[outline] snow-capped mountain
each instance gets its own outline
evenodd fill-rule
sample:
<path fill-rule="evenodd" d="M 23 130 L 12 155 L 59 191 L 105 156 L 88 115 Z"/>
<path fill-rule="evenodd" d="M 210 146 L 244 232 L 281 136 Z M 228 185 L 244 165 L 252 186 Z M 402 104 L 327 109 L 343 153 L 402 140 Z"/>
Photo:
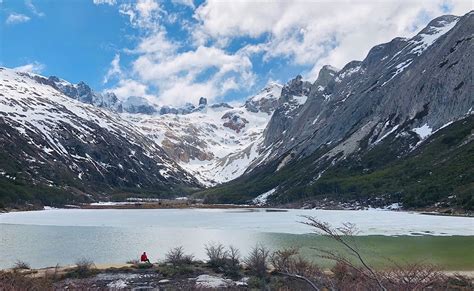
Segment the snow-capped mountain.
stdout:
<path fill-rule="evenodd" d="M 256 95 L 250 98 L 241 106 L 233 107 L 225 103 L 208 105 L 206 100 L 202 97 L 198 107 L 188 106 L 189 110 L 180 109 L 166 114 L 147 115 L 141 114 L 123 114 L 124 118 L 135 124 L 141 131 L 158 144 L 178 163 L 196 177 L 205 185 L 213 185 L 231 180 L 243 174 L 247 168 L 259 155 L 261 145 L 263 141 L 262 136 L 264 130 L 278 104 L 282 86 L 275 83 L 269 84 Z"/>
<path fill-rule="evenodd" d="M 467 30 L 474 27 L 472 13 L 461 18 L 449 15 L 440 17 L 430 22 L 427 27 L 411 39 L 396 38 L 389 43 L 378 45 L 371 49 L 365 60 L 349 62 L 342 70 L 326 67 L 322 68 L 318 80 L 312 84 L 304 83 L 297 77 L 287 90 L 283 89 L 282 98 L 298 95 L 308 95 L 308 102 L 302 107 L 292 108 L 290 104 L 284 104 L 276 109 L 266 131 L 264 147 L 271 152 L 265 159 L 267 163 L 285 154 L 290 158 L 310 154 L 323 145 L 338 145 L 331 151 L 330 156 L 342 152 L 346 156 L 358 150 L 360 140 L 367 137 L 371 144 L 410 124 L 408 130 L 414 132 L 424 129 L 420 137 L 425 138 L 438 129 L 468 113 L 474 102 L 468 84 L 472 82 L 472 64 L 469 60 L 472 52 L 472 33 Z M 328 74 L 328 70 L 334 74 Z"/>
<path fill-rule="evenodd" d="M 78 85 L 74 94 L 80 98 L 71 98 L 60 91 L 57 87 L 43 82 L 46 78 L 36 75 L 19 72 L 10 69 L 0 68 L 0 142 L 1 146 L 0 177 L 3 183 L 26 183 L 30 185 L 46 186 L 63 191 L 66 187 L 71 188 L 70 193 L 82 193 L 82 199 L 88 194 L 100 195 L 100 193 L 111 194 L 136 189 L 142 191 L 165 195 L 182 195 L 184 188 L 195 187 L 199 185 L 196 180 L 172 160 L 162 148 L 144 135 L 132 124 L 116 113 L 90 104 L 90 90 L 82 91 L 88 86 Z M 66 89 L 70 84 L 60 81 Z"/>
<path fill-rule="evenodd" d="M 159 106 L 140 96 L 131 96 L 121 101 L 112 93 L 97 93 L 84 83 L 73 84 L 54 76 L 49 78 L 0 68 L 0 161 L 0 186 L 4 183 L 10 187 L 19 181 L 61 189 L 74 189 L 74 193 L 110 194 L 136 192 L 158 195 L 186 194 L 186 189 L 225 184 L 201 193 L 211 201 L 248 203 L 256 197 L 281 203 L 316 196 L 338 195 L 367 196 L 383 193 L 413 198 L 415 191 L 433 191 L 427 186 L 406 186 L 413 181 L 422 181 L 417 177 L 398 185 L 391 180 L 385 186 L 357 183 L 373 172 L 382 178 L 396 170 L 384 168 L 384 162 L 395 164 L 421 154 L 431 143 L 436 144 L 448 129 L 457 134 L 445 159 L 436 162 L 452 172 L 453 188 L 472 182 L 463 180 L 464 165 L 452 164 L 472 146 L 472 132 L 467 130 L 472 122 L 474 99 L 472 92 L 474 13 L 462 17 L 446 16 L 437 18 L 411 39 L 399 38 L 372 48 L 364 60 L 350 62 L 340 70 L 328 65 L 320 70 L 318 79 L 311 83 L 298 76 L 284 85 L 271 83 L 238 106 L 225 103 L 209 104 L 203 96 L 197 104 L 187 104 L 181 107 Z M 436 174 L 437 170 L 424 165 L 423 169 Z"/>
<path fill-rule="evenodd" d="M 65 80 L 59 78 L 55 76 L 51 76 L 47 78 L 39 75 L 32 74 L 31 77 L 37 82 L 41 84 L 48 85 L 67 96 L 78 101 L 96 106 L 96 107 L 107 108 L 120 112 L 122 111 L 122 105 L 114 93 L 104 93 L 104 94 L 93 91 L 88 85 L 83 82 L 77 84 L 73 84 Z"/>
<path fill-rule="evenodd" d="M 8 165 L 1 165 L 0 169 L 3 176 L 16 177 L 36 183 L 61 187 L 61 183 L 55 180 L 57 173 L 45 174 L 46 170 L 41 168 L 56 163 L 62 163 L 61 171 L 66 171 L 69 178 L 77 184 L 100 180 L 105 184 L 112 182 L 116 188 L 127 187 L 145 188 L 155 183 L 174 183 L 192 187 L 203 185 L 209 186 L 228 181 L 241 175 L 258 155 L 264 130 L 278 104 L 282 86 L 276 83 L 271 83 L 240 106 L 233 107 L 226 103 L 208 105 L 206 98 L 201 98 L 197 106 L 190 104 L 176 108 L 167 106 L 159 107 L 140 97 L 133 96 L 121 101 L 112 93 L 97 93 L 84 83 L 73 84 L 57 77 L 46 77 L 2 68 L 0 85 L 2 89 L 0 110 L 2 117 L 5 148 L 11 148 L 12 136 L 28 145 L 30 154 L 22 154 L 13 150 L 7 154 L 23 166 L 36 171 L 20 174 Z M 158 162 L 152 166 L 152 160 Z"/>
<path fill-rule="evenodd" d="M 316 81 L 311 84 L 297 77 L 282 89 L 281 100 L 264 132 L 261 154 L 250 166 L 245 175 L 223 186 L 204 192 L 209 201 L 220 202 L 238 201 L 245 203 L 265 193 L 273 193 L 265 198 L 276 203 L 307 199 L 314 199 L 350 197 L 354 199 L 385 195 L 411 206 L 422 206 L 452 197 L 460 205 L 471 205 L 474 177 L 472 165 L 474 95 L 473 91 L 474 13 L 470 12 L 462 17 L 447 15 L 435 19 L 411 39 L 396 38 L 389 42 L 373 47 L 363 61 L 352 61 L 340 70 L 327 66 L 322 68 Z"/>

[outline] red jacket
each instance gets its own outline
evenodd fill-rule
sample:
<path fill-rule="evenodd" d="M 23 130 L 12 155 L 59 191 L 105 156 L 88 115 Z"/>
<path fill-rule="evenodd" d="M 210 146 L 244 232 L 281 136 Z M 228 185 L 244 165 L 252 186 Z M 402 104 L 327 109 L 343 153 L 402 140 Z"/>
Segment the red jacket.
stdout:
<path fill-rule="evenodd" d="M 147 261 L 148 259 L 147 255 L 144 253 L 141 255 L 141 261 Z"/>

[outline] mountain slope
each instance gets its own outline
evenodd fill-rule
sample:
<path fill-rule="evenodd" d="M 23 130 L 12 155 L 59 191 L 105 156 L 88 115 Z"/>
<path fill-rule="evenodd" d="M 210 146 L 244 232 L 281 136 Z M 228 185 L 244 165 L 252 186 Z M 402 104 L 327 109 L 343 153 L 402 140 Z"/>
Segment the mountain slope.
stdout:
<path fill-rule="evenodd" d="M 423 207 L 435 205 L 469 209 L 474 209 L 474 168 L 470 165 L 474 164 L 474 117 L 471 115 L 444 128 L 434 134 L 416 148 L 410 151 L 410 143 L 419 139 L 413 134 L 402 140 L 397 138 L 397 134 L 392 134 L 374 147 L 362 154 L 353 155 L 330 167 L 331 159 L 322 164 L 320 160 L 322 149 L 301 160 L 291 162 L 279 171 L 275 171 L 279 161 L 274 162 L 272 166 L 257 168 L 252 172 L 226 184 L 197 193 L 200 197 L 205 197 L 208 203 L 249 203 L 254 197 L 272 190 L 272 194 L 267 197 L 266 203 L 279 205 L 299 201 L 298 205 L 307 205 L 308 207 L 335 206 L 342 202 L 352 201 L 352 205 L 385 206 L 394 203 L 401 203 L 407 208 Z M 409 152 L 402 157 L 397 156 L 401 147 Z M 321 168 L 326 168 L 326 172 L 320 174 Z"/>
<path fill-rule="evenodd" d="M 50 203 L 48 193 L 58 193 L 56 199 L 64 202 L 73 200 L 78 201 L 105 195 L 139 192 L 143 195 L 150 194 L 167 196 L 174 195 L 182 195 L 187 189 L 200 186 L 196 180 L 180 167 L 157 145 L 138 131 L 134 126 L 115 113 L 72 99 L 48 84 L 37 81 L 42 77 L 18 72 L 8 69 L 0 68 L 0 144 L 2 149 L 0 160 L 1 202 L 8 203 L 36 199 Z M 66 195 L 61 198 L 60 192 Z"/>
<path fill-rule="evenodd" d="M 200 193 L 213 201 L 237 201 L 244 203 L 261 194 L 274 190 L 269 200 L 288 202 L 317 196 L 364 197 L 375 195 L 397 196 L 409 206 L 433 203 L 433 199 L 412 199 L 420 202 L 409 202 L 408 196 L 417 196 L 409 189 L 414 189 L 410 182 L 387 185 L 383 185 L 370 191 L 356 186 L 352 187 L 318 188 L 321 182 L 337 177 L 339 173 L 345 173 L 345 179 L 357 179 L 358 173 L 343 171 L 346 167 L 354 166 L 382 148 L 388 137 L 393 137 L 390 142 L 399 146 L 388 152 L 381 151 L 389 156 L 388 160 L 405 161 L 417 149 L 426 145 L 426 140 L 434 133 L 444 127 L 450 128 L 451 123 L 467 118 L 473 113 L 474 99 L 472 92 L 474 14 L 472 12 L 462 17 L 444 16 L 434 20 L 416 36 L 410 39 L 397 38 L 388 43 L 374 47 L 363 61 L 352 61 L 340 70 L 326 67 L 321 70 L 320 77 L 314 84 L 306 84 L 298 78 L 282 89 L 282 105 L 277 108 L 265 132 L 262 154 L 250 167 L 246 175 L 220 187 Z M 458 154 L 448 156 L 447 165 L 455 165 L 458 157 L 466 158 L 467 165 L 472 160 L 469 154 L 472 142 L 468 134 L 463 136 L 467 145 L 456 144 L 462 149 Z M 292 96 L 307 95 L 307 100 L 302 107 L 293 108 L 285 100 Z M 444 180 L 448 192 L 459 193 L 462 183 Z M 438 190 L 430 197 L 446 197 L 452 195 L 439 189 L 443 185 L 434 182 Z M 463 206 L 472 207 L 467 201 Z M 369 167 L 365 171 L 376 171 Z M 468 188 L 470 181 L 464 180 Z M 472 196 L 472 189 L 467 192 Z M 472 126 L 468 118 L 467 124 Z M 462 174 L 453 170 L 455 174 Z"/>

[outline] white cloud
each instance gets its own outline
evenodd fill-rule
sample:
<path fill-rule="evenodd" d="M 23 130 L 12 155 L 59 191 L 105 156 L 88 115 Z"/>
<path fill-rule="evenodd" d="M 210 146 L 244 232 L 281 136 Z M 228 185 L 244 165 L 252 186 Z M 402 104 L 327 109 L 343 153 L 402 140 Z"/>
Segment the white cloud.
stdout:
<path fill-rule="evenodd" d="M 30 19 L 30 17 L 23 14 L 13 13 L 12 13 L 7 17 L 6 22 L 6 24 L 15 24 L 28 22 Z"/>
<path fill-rule="evenodd" d="M 147 54 L 151 55 L 155 58 L 163 58 L 175 54 L 176 50 L 179 48 L 178 44 L 171 41 L 166 37 L 166 32 L 162 29 L 152 34 L 141 39 L 141 40 L 137 47 L 133 50 L 128 50 L 129 52 L 141 54 Z"/>
<path fill-rule="evenodd" d="M 147 93 L 148 89 L 147 85 L 141 83 L 135 80 L 129 79 L 122 79 L 115 88 L 108 90 L 106 90 L 116 94 L 118 98 L 122 99 L 122 100 L 130 96 L 149 97 Z"/>
<path fill-rule="evenodd" d="M 163 11 L 160 6 L 156 0 L 138 0 L 132 3 L 120 4 L 120 13 L 128 16 L 130 23 L 134 26 L 143 29 L 156 30 L 160 28 L 159 21 L 161 17 L 160 13 Z"/>
<path fill-rule="evenodd" d="M 208 1 L 198 7 L 194 12 L 193 18 L 181 19 L 182 14 L 165 11 L 156 0 L 139 0 L 118 6 L 120 13 L 127 16 L 132 26 L 138 30 L 140 36 L 138 44 L 134 48 L 123 51 L 133 56 L 131 71 L 123 72 L 112 65 L 104 80 L 116 75 L 121 78 L 115 90 L 119 96 L 134 95 L 151 97 L 150 91 L 157 95 L 157 102 L 163 104 L 182 104 L 186 102 L 196 102 L 201 95 L 213 101 L 233 90 L 249 90 L 256 80 L 251 59 L 257 54 L 263 54 L 263 61 L 278 59 L 288 60 L 292 65 L 302 65 L 310 69 L 304 76 L 314 81 L 321 66 L 328 64 L 341 68 L 350 60 L 363 59 L 371 47 L 399 36 L 410 36 L 426 24 L 426 19 L 445 14 L 444 8 L 449 6 L 455 14 L 463 14 L 471 9 L 469 1 L 455 0 L 399 0 L 357 1 L 339 0 L 258 2 L 254 1 Z M 188 35 L 169 38 L 165 27 L 167 23 L 179 23 Z M 177 3 L 195 7 L 193 1 L 173 0 Z M 265 80 L 271 75 L 271 71 L 260 76 Z M 243 38 L 251 38 L 251 42 L 239 42 Z"/>
<path fill-rule="evenodd" d="M 120 67 L 120 55 L 118 54 L 117 53 L 112 61 L 109 69 L 104 77 L 103 82 L 104 84 L 109 82 L 110 79 L 115 77 L 119 77 L 122 75 L 122 71 Z"/>
<path fill-rule="evenodd" d="M 187 102 L 196 102 L 200 96 L 205 96 L 211 100 L 232 90 L 245 86 L 252 85 L 254 80 L 254 76 L 252 72 L 252 64 L 247 56 L 238 54 L 229 54 L 222 50 L 214 47 L 209 47 L 201 46 L 196 49 L 178 53 L 171 51 L 169 55 L 159 54 L 158 57 L 152 52 L 145 53 L 141 55 L 134 61 L 133 67 L 136 74 L 142 80 L 159 88 L 159 102 L 166 104 L 183 104 Z M 205 80 L 199 80 L 200 75 Z"/>
<path fill-rule="evenodd" d="M 31 12 L 37 16 L 41 17 L 45 16 L 45 14 L 37 9 L 35 5 L 33 4 L 32 0 L 25 0 L 25 4 Z"/>
<path fill-rule="evenodd" d="M 93 3 L 97 5 L 104 4 L 110 5 L 114 5 L 116 4 L 116 0 L 93 0 Z"/>
<path fill-rule="evenodd" d="M 137 2 L 120 5 L 120 13 L 128 16 L 130 23 L 144 35 L 134 49 L 125 49 L 124 52 L 136 56 L 131 65 L 133 71 L 127 72 L 120 70 L 118 64 L 119 60 L 115 59 L 105 77 L 103 81 L 109 81 L 111 76 L 121 76 L 120 80 L 115 88 L 109 89 L 122 98 L 133 95 L 150 97 L 149 92 L 154 91 L 158 97 L 153 101 L 162 104 L 180 105 L 189 102 L 196 103 L 201 95 L 211 100 L 230 91 L 253 85 L 255 77 L 252 71 L 252 65 L 248 55 L 241 53 L 230 53 L 216 47 L 202 45 L 194 48 L 190 47 L 183 48 L 182 43 L 170 40 L 164 27 L 160 22 L 169 18 L 169 13 L 163 10 L 157 2 L 152 0 L 141 0 Z M 191 0 L 181 4 L 194 5 Z"/>
<path fill-rule="evenodd" d="M 35 62 L 31 63 L 16 67 L 13 69 L 22 72 L 36 73 L 38 74 L 42 72 L 44 70 L 45 66 L 45 65 L 38 62 Z"/>
<path fill-rule="evenodd" d="M 264 2 L 242 1 L 208 1 L 196 10 L 195 17 L 200 23 L 194 30 L 195 39 L 222 43 L 222 39 L 231 39 L 244 36 L 254 38 L 267 36 L 264 42 L 248 47 L 247 51 L 264 52 L 266 59 L 277 58 L 289 58 L 293 64 L 302 65 L 316 64 L 308 76 L 314 79 L 321 66 L 327 63 L 340 68 L 353 59 L 363 59 L 370 48 L 377 44 L 388 41 L 397 36 L 409 36 L 413 34 L 413 28 L 417 30 L 427 23 L 418 21 L 421 14 L 426 15 L 431 18 L 444 14 L 442 7 L 448 2 L 456 13 L 463 14 L 470 10 L 469 1 L 422 0 L 414 1 L 400 0 L 362 1 L 286 1 Z"/>

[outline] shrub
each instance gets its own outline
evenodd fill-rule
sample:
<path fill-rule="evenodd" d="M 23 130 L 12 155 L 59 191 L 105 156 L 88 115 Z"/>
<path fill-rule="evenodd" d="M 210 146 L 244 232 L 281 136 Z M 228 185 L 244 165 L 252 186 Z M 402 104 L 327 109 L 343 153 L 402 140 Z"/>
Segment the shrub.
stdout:
<path fill-rule="evenodd" d="M 298 252 L 297 248 L 289 248 L 285 249 L 276 251 L 270 256 L 270 260 L 271 264 L 277 273 L 291 278 L 306 282 L 307 286 L 305 287 L 310 287 L 315 290 L 320 290 L 317 286 L 316 282 L 320 285 L 328 285 L 328 279 L 326 275 L 315 265 L 305 260 L 299 256 L 297 256 Z"/>
<path fill-rule="evenodd" d="M 225 265 L 228 254 L 225 248 L 222 244 L 218 244 L 214 245 L 210 244 L 212 245 L 205 245 L 205 248 L 206 254 L 208 258 L 208 265 L 213 268 L 219 268 L 224 266 Z"/>
<path fill-rule="evenodd" d="M 265 279 L 252 276 L 249 279 L 247 282 L 248 286 L 251 290 L 265 290 L 266 283 Z"/>
<path fill-rule="evenodd" d="M 267 273 L 268 266 L 269 250 L 262 246 L 255 246 L 251 251 L 247 258 L 245 259 L 245 263 L 247 267 L 251 274 L 259 278 L 263 278 L 266 277 Z"/>
<path fill-rule="evenodd" d="M 236 248 L 230 245 L 227 250 L 221 243 L 216 245 L 206 245 L 205 248 L 208 259 L 207 264 L 217 272 L 225 273 L 225 275 L 234 279 L 240 278 L 240 251 Z"/>
<path fill-rule="evenodd" d="M 159 271 L 164 277 L 171 278 L 179 277 L 184 276 L 196 275 L 195 272 L 197 270 L 190 265 L 171 265 L 173 266 L 167 265 L 162 265 L 159 267 Z"/>
<path fill-rule="evenodd" d="M 381 272 L 386 282 L 385 284 L 391 289 L 406 290 L 425 290 L 430 288 L 439 289 L 445 289 L 441 288 L 447 281 L 447 277 L 434 266 L 417 264 L 416 263 L 402 266 L 395 265 L 395 267 L 385 271 Z"/>
<path fill-rule="evenodd" d="M 31 269 L 30 265 L 26 262 L 24 261 L 18 260 L 15 264 L 13 268 L 13 269 L 18 270 L 22 270 Z"/>
<path fill-rule="evenodd" d="M 227 265 L 226 266 L 225 275 L 226 275 L 234 279 L 236 279 L 240 277 L 240 260 L 241 256 L 240 255 L 240 251 L 236 248 L 232 246 L 229 246 L 228 251 Z"/>
<path fill-rule="evenodd" d="M 194 256 L 192 255 L 186 255 L 184 252 L 184 248 L 181 246 L 171 249 L 165 256 L 165 262 L 174 265 L 180 265 L 191 264 L 194 260 Z"/>
<path fill-rule="evenodd" d="M 52 285 L 52 281 L 47 278 L 34 278 L 28 277 L 21 273 L 17 272 L 10 272 L 0 271 L 0 290 L 53 290 Z"/>
<path fill-rule="evenodd" d="M 148 269 L 153 267 L 153 264 L 146 262 L 142 262 L 144 263 L 139 263 L 135 265 L 137 267 L 135 268 L 142 269 Z"/>
<path fill-rule="evenodd" d="M 84 278 L 89 277 L 95 274 L 96 274 L 97 271 L 94 264 L 91 260 L 83 258 L 76 262 L 76 266 L 70 273 L 69 271 L 69 276 L 77 278 Z"/>

